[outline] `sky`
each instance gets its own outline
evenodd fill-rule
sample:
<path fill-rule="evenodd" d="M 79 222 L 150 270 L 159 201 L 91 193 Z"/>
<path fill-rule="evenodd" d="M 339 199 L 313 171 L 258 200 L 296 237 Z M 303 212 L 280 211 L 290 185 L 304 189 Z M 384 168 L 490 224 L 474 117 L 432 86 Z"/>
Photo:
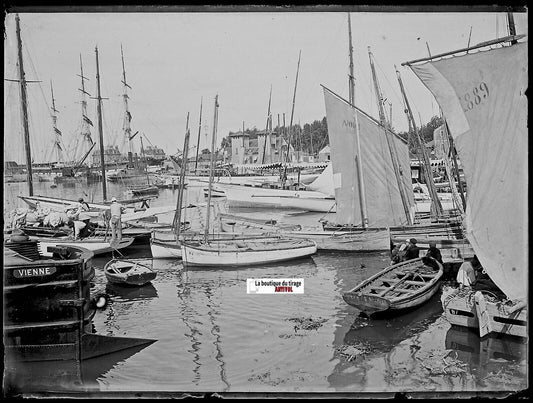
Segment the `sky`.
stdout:
<path fill-rule="evenodd" d="M 80 94 L 80 54 L 82 59 L 87 92 L 96 97 L 96 74 L 95 47 L 98 47 L 102 94 L 103 100 L 104 144 L 122 144 L 123 100 L 121 45 L 124 53 L 132 131 L 141 133 L 145 146 L 153 145 L 163 148 L 168 155 L 182 150 L 188 113 L 191 134 L 189 155 L 195 152 L 202 102 L 201 149 L 210 147 L 214 123 L 214 98 L 218 95 L 217 145 L 230 132 L 254 127 L 264 130 L 271 87 L 273 126 L 285 116 L 287 126 L 290 121 L 299 54 L 300 58 L 293 122 L 303 124 L 322 119 L 326 114 L 321 84 L 347 99 L 349 64 L 347 11 L 327 11 L 323 7 L 304 12 L 296 8 L 289 11 L 234 9 L 229 13 L 206 8 L 206 12 L 154 12 L 154 8 L 147 7 L 138 12 L 78 12 L 74 7 L 67 12 L 19 12 L 26 79 L 41 82 L 28 84 L 28 104 L 34 161 L 46 161 L 54 137 L 50 112 L 52 82 L 58 118 L 57 123 L 67 149 L 79 136 L 81 117 Z M 356 81 L 355 104 L 373 116 L 378 117 L 376 97 L 373 91 L 368 52 L 369 46 L 374 57 L 379 83 L 385 98 L 392 104 L 393 126 L 397 131 L 407 131 L 407 123 L 395 70 L 395 64 L 400 72 L 417 123 L 426 123 L 439 112 L 438 106 L 429 92 L 403 62 L 426 57 L 450 51 L 507 35 L 507 17 L 505 12 L 449 12 L 450 8 L 428 12 L 376 8 L 370 12 L 350 12 Z M 24 161 L 18 84 L 4 80 L 4 159 Z M 17 50 L 14 13 L 5 16 L 4 53 L 4 79 L 17 79 Z M 89 99 L 88 114 L 94 125 L 91 131 L 94 140 L 98 142 L 96 100 Z M 528 34 L 526 13 L 514 13 L 517 34 Z M 134 144 L 137 151 L 141 143 L 137 135 Z"/>

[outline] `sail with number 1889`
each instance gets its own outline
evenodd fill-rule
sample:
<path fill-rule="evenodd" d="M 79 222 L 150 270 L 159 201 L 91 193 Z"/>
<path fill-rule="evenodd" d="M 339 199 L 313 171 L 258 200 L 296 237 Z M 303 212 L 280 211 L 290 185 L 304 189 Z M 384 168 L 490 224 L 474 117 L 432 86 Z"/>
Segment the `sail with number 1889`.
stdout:
<path fill-rule="evenodd" d="M 442 301 L 446 317 L 453 324 L 471 327 L 479 327 L 481 335 L 492 332 L 526 336 L 527 330 L 528 238 L 527 230 L 528 158 L 527 107 L 526 91 L 528 86 L 528 42 L 517 42 L 524 36 L 512 36 L 480 44 L 459 55 L 444 57 L 456 52 L 433 57 L 430 61 L 417 61 L 406 63 L 433 94 L 442 109 L 462 163 L 469 190 L 465 218 L 466 235 L 485 271 L 507 297 L 503 300 L 476 291 L 475 287 L 465 294 L 463 290 L 448 288 L 443 289 Z M 472 50 L 486 48 L 494 44 L 494 49 L 474 51 Z"/>

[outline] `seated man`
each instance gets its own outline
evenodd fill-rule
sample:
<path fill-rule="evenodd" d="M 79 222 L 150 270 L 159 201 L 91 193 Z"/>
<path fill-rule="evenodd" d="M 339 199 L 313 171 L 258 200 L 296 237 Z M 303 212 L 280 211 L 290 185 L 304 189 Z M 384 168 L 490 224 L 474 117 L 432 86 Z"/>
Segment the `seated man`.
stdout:
<path fill-rule="evenodd" d="M 418 246 L 416 245 L 417 241 L 414 237 L 409 240 L 409 244 L 407 248 L 404 260 L 410 260 L 414 259 L 419 258 L 420 250 Z"/>
<path fill-rule="evenodd" d="M 477 259 L 477 255 L 473 255 L 475 256 L 469 261 L 465 260 L 460 267 L 457 275 L 456 280 L 459 283 L 460 287 L 469 286 L 467 287 L 471 286 L 476 280 L 476 276 L 475 272 L 477 268 L 481 266 L 479 260 Z"/>
<path fill-rule="evenodd" d="M 431 257 L 433 258 L 441 264 L 443 264 L 442 256 L 440 251 L 436 246 L 436 242 L 430 240 L 429 244 L 429 248 L 426 254 L 427 257 Z"/>

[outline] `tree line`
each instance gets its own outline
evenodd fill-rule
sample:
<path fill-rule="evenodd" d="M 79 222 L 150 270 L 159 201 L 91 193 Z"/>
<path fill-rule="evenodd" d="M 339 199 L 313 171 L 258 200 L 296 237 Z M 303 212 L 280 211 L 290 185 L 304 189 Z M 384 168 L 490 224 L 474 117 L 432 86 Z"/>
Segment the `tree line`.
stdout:
<path fill-rule="evenodd" d="M 291 126 L 291 130 L 287 127 L 276 126 L 273 131 L 280 133 L 286 142 L 291 137 L 291 145 L 296 149 L 315 156 L 329 143 L 327 121 L 326 116 L 320 120 L 316 120 L 311 123 L 306 123 L 302 126 L 298 124 Z M 417 128 L 420 133 L 421 137 L 426 144 L 433 140 L 433 131 L 443 124 L 443 119 L 438 116 L 433 116 L 429 122 Z M 416 153 L 417 145 L 413 135 L 410 135 L 405 131 L 397 134 L 407 141 L 409 138 L 409 148 L 412 153 Z M 230 136 L 236 132 L 231 132 L 222 139 L 221 149 L 231 149 L 231 143 Z M 265 131 L 254 127 L 243 130 L 246 134 L 253 135 Z"/>

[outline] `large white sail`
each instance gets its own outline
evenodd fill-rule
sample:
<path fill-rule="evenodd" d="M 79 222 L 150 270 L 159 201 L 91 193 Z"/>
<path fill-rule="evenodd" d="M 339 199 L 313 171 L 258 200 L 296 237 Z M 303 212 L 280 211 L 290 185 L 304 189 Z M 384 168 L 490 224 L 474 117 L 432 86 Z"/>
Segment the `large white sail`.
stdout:
<path fill-rule="evenodd" d="M 393 167 L 391 156 L 384 129 L 373 119 L 324 87 L 326 111 L 336 200 L 337 206 L 336 223 L 347 225 L 361 225 L 361 214 L 356 157 L 358 157 L 356 143 L 356 120 L 359 125 L 359 131 L 362 172 L 369 227 L 381 227 L 403 225 L 408 223 Z M 415 206 L 411 183 L 410 166 L 407 144 L 394 134 L 390 133 L 395 142 L 401 169 L 401 175 L 410 211 Z"/>
<path fill-rule="evenodd" d="M 527 296 L 528 240 L 527 228 L 528 216 L 527 210 L 528 152 L 527 125 L 527 101 L 525 93 L 528 83 L 528 57 L 527 42 L 509 46 L 409 66 L 434 95 L 446 118 L 464 169 L 468 190 L 467 208 L 465 222 L 468 239 L 487 273 L 510 299 L 523 299 Z"/>

